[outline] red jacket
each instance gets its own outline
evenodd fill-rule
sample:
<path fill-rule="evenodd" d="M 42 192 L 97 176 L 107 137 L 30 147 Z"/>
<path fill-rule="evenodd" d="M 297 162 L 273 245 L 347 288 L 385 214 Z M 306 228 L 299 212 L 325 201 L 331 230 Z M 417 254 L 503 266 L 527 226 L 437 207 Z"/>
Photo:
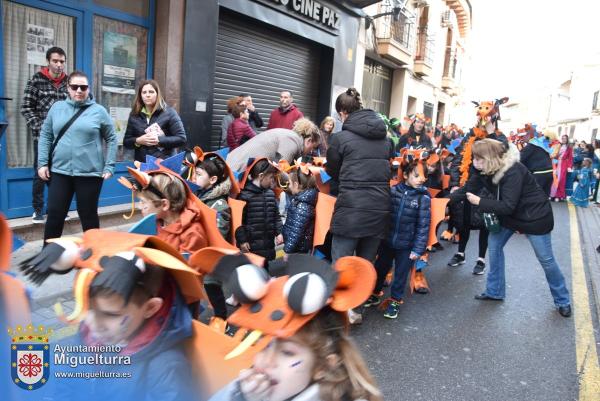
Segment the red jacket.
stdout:
<path fill-rule="evenodd" d="M 279 128 L 292 129 L 294 122 L 299 119 L 304 117 L 303 113 L 299 110 L 295 104 L 292 104 L 290 108 L 286 112 L 282 112 L 279 107 L 275 109 L 271 112 L 267 129 Z"/>
<path fill-rule="evenodd" d="M 230 151 L 236 148 L 249 139 L 253 138 L 256 134 L 250 126 L 248 121 L 244 120 L 240 118 L 236 118 L 230 125 L 227 132 L 227 142 Z"/>

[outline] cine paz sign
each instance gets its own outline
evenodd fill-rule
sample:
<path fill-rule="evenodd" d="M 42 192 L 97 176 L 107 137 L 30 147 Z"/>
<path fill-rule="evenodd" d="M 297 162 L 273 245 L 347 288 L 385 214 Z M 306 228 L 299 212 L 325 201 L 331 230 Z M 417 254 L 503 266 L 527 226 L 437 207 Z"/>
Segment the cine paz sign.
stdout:
<path fill-rule="evenodd" d="M 287 11 L 307 18 L 318 24 L 330 29 L 338 30 L 340 26 L 340 17 L 339 12 L 315 0 L 269 0 L 268 3 L 273 3 L 286 8 Z"/>

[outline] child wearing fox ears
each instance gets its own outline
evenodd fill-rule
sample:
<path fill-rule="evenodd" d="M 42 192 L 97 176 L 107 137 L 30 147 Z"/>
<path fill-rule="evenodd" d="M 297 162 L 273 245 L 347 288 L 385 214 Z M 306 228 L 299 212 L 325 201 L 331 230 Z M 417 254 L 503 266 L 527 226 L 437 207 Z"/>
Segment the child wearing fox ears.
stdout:
<path fill-rule="evenodd" d="M 139 201 L 138 206 L 144 216 L 155 213 L 157 220 L 157 236 L 182 253 L 192 253 L 208 245 L 207 237 L 201 221 L 201 213 L 197 206 L 190 198 L 192 194 L 180 177 L 165 171 L 158 171 L 143 175 L 149 177 L 147 185 L 140 184 L 137 193 Z"/>

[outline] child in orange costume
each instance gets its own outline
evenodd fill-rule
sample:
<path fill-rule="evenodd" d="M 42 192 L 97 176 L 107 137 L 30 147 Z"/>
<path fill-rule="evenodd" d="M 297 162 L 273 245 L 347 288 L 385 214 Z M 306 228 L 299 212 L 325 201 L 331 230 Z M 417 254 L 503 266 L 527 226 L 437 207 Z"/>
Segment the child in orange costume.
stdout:
<path fill-rule="evenodd" d="M 60 342 L 63 347 L 74 346 L 80 348 L 74 355 L 78 355 L 79 363 L 72 367 L 75 376 L 67 380 L 53 379 L 46 388 L 48 399 L 99 401 L 103 400 L 124 401 L 133 399 L 146 400 L 150 399 L 192 401 L 201 398 L 190 374 L 190 365 L 184 349 L 185 342 L 192 337 L 192 316 L 186 304 L 198 302 L 203 296 L 198 274 L 188 266 L 177 251 L 156 237 L 94 229 L 87 231 L 82 238 L 60 238 L 52 241 L 37 255 L 21 263 L 21 268 L 31 281 L 39 285 L 51 274 L 63 274 L 74 268 L 78 271 L 74 282 L 75 310 L 71 316 L 61 318 L 72 323 L 80 322 L 78 333 Z M 93 365 L 80 361 L 100 354 L 107 358 L 118 358 L 119 363 Z M 122 379 L 108 380 L 101 384 L 87 378 L 103 372 Z M 94 350 L 89 347 L 111 347 L 111 351 Z"/>
<path fill-rule="evenodd" d="M 368 295 L 374 285 L 375 273 L 371 263 L 359 257 L 341 257 L 333 268 L 326 262 L 308 255 L 294 254 L 289 256 L 287 262 L 277 262 L 276 270 L 282 275 L 270 280 L 261 268 L 252 265 L 244 255 L 224 256 L 214 269 L 214 274 L 227 278 L 226 283 L 243 305 L 229 319 L 231 323 L 252 331 L 241 344 L 226 357 L 235 358 L 259 346 L 255 341 L 263 342 L 271 337 L 271 344 L 255 356 L 254 365 L 240 373 L 239 377 L 212 397 L 211 401 L 267 400 L 274 401 L 293 401 L 308 400 L 331 401 L 352 400 L 381 401 L 381 395 L 358 350 L 347 334 L 347 310 L 360 304 Z"/>
<path fill-rule="evenodd" d="M 130 173 L 135 177 L 134 187 L 138 190 L 139 205 L 138 206 L 144 216 L 154 213 L 157 218 L 157 236 L 182 253 L 192 253 L 208 245 L 207 237 L 201 219 L 201 212 L 189 189 L 181 177 L 164 169 L 156 171 L 146 172 L 130 169 Z"/>

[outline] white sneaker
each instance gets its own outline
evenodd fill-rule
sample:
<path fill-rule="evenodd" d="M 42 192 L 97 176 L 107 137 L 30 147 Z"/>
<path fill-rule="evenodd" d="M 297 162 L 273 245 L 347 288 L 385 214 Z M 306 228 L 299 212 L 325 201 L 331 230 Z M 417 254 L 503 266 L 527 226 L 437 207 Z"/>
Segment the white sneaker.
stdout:
<path fill-rule="evenodd" d="M 32 216 L 32 220 L 33 224 L 45 224 L 46 219 L 42 213 L 38 212 L 34 212 Z"/>
<path fill-rule="evenodd" d="M 353 325 L 360 324 L 362 323 L 362 314 L 358 313 L 351 309 L 349 309 L 347 313 L 348 315 L 349 323 Z"/>
<path fill-rule="evenodd" d="M 239 303 L 234 296 L 235 295 L 231 295 L 230 297 L 226 299 L 226 303 L 231 306 L 235 306 L 239 305 Z"/>

